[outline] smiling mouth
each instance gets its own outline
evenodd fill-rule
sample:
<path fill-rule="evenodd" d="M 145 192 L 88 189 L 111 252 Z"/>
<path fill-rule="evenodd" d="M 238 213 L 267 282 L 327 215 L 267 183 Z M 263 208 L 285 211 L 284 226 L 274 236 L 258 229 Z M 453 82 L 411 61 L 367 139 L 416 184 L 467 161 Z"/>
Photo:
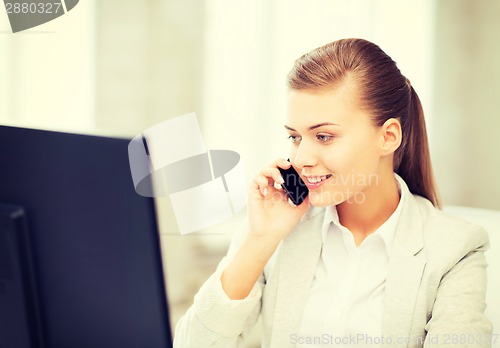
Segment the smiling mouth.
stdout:
<path fill-rule="evenodd" d="M 311 184 L 317 184 L 323 181 L 324 181 L 332 176 L 332 174 L 328 174 L 328 175 L 313 177 L 306 177 L 306 181 Z"/>

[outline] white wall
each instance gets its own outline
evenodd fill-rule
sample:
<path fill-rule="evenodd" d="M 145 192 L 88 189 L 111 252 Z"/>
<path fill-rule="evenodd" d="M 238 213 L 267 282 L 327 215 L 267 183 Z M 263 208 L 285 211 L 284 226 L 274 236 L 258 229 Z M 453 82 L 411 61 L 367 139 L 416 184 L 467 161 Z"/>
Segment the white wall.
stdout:
<path fill-rule="evenodd" d="M 495 0 L 443 0 L 436 3 L 435 64 L 433 81 L 435 88 L 433 115 L 433 126 L 435 130 L 432 148 L 437 179 L 445 203 L 500 210 L 500 138 L 498 134 L 500 127 L 500 22 L 500 2 Z"/>
<path fill-rule="evenodd" d="M 80 2 L 75 8 L 59 18 L 35 28 L 13 34 L 6 13 L 0 13 L 0 50 L 1 54 L 0 65 L 0 123 L 5 123 L 45 128 L 83 131 L 91 129 L 94 124 L 94 87 L 94 56 L 94 0 L 86 0 Z"/>
<path fill-rule="evenodd" d="M 247 171 L 249 175 L 278 156 L 285 156 L 287 151 L 284 132 L 285 78 L 295 59 L 312 49 L 337 39 L 348 37 L 359 37 L 371 40 L 378 44 L 397 62 L 403 73 L 410 79 L 420 95 L 429 116 L 432 91 L 432 30 L 433 8 L 430 0 L 416 2 L 402 1 L 371 1 L 313 0 L 307 2 L 307 7 L 302 0 L 278 0 L 270 2 L 263 0 L 243 4 L 228 0 L 213 0 L 208 2 L 206 17 L 205 69 L 203 102 L 203 113 L 208 141 L 215 147 L 231 146 L 242 154 L 247 164 Z"/>

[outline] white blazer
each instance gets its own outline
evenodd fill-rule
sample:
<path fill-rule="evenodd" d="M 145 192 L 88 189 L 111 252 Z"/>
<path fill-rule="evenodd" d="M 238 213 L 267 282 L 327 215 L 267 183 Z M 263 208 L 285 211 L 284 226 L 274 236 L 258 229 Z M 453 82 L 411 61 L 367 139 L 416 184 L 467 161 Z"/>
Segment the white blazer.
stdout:
<path fill-rule="evenodd" d="M 406 185 L 401 185 L 407 194 L 394 239 L 385 287 L 385 303 L 382 326 L 381 347 L 490 347 L 491 324 L 485 316 L 486 266 L 484 252 L 489 246 L 488 234 L 481 227 L 455 217 L 450 216 L 437 209 L 426 199 L 410 193 Z M 195 297 L 194 304 L 176 325 L 174 347 L 185 348 L 217 347 L 224 348 L 245 347 L 245 337 L 260 315 L 262 316 L 262 347 L 280 348 L 293 347 L 292 335 L 297 334 L 302 314 L 319 259 L 322 245 L 321 230 L 325 209 L 312 207 L 292 232 L 283 240 L 264 270 L 258 282 L 246 300 L 231 301 L 221 296 L 220 276 L 223 270 L 238 248 L 245 235 L 239 233 L 233 238 L 227 255 L 221 262 L 216 271 L 206 282 Z"/>

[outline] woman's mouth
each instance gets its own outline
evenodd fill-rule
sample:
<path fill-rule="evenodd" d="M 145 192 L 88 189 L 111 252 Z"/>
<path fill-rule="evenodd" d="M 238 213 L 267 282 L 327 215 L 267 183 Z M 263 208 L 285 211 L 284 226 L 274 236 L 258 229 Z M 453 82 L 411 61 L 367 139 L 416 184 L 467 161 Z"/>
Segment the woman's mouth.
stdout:
<path fill-rule="evenodd" d="M 329 175 L 317 176 L 306 176 L 304 181 L 309 190 L 318 188 L 332 176 L 332 174 L 327 174 Z"/>

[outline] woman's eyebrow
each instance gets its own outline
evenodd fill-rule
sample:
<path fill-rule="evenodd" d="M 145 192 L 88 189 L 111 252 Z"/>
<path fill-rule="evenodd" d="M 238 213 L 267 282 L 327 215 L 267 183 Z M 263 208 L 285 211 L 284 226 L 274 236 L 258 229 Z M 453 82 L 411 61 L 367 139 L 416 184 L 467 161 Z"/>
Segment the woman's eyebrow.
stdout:
<path fill-rule="evenodd" d="M 324 122 L 324 123 L 317 124 L 309 127 L 308 129 L 309 131 L 320 127 L 322 126 L 331 125 L 336 126 L 340 126 L 340 124 L 332 123 L 328 122 Z M 284 127 L 289 130 L 293 131 L 297 131 L 296 130 L 286 125 Z"/>

